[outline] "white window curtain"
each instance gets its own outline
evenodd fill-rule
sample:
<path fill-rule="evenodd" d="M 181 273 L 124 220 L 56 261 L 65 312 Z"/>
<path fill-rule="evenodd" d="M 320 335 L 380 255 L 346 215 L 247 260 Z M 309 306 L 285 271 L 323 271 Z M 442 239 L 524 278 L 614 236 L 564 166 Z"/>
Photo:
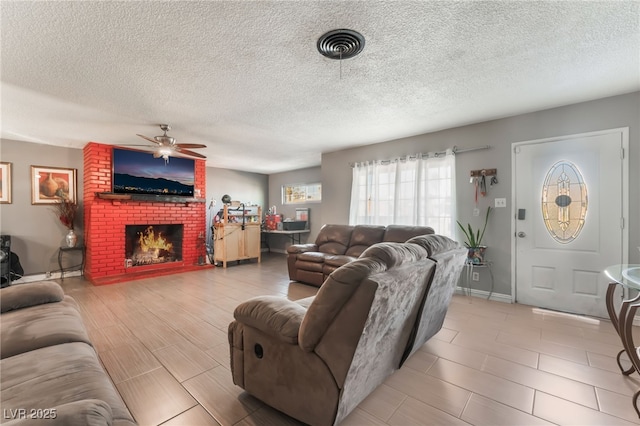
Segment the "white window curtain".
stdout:
<path fill-rule="evenodd" d="M 349 223 L 353 225 L 358 224 L 366 224 L 383 225 L 396 224 L 430 226 L 438 233 L 453 238 L 455 234 L 455 156 L 452 149 L 443 154 L 418 155 L 385 162 L 367 162 L 354 165 L 353 174 Z"/>

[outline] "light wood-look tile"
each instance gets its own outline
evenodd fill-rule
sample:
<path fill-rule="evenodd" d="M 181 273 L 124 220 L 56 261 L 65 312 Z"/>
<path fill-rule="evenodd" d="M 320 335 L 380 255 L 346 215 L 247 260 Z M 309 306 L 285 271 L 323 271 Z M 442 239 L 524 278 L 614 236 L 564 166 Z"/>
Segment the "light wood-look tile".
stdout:
<path fill-rule="evenodd" d="M 88 329 L 88 333 L 95 350 L 104 352 L 112 350 L 120 346 L 127 345 L 136 341 L 136 338 L 127 327 L 119 323 L 115 325 L 98 328 L 94 328 Z"/>
<path fill-rule="evenodd" d="M 488 356 L 486 361 L 482 368 L 482 371 L 537 390 L 584 405 L 591 408 L 598 409 L 598 404 L 594 387 L 589 385 L 516 363 L 491 356 Z"/>
<path fill-rule="evenodd" d="M 135 419 L 141 425 L 158 425 L 197 405 L 196 401 L 185 390 L 164 368 L 159 368 L 116 384 L 117 388 Z"/>
<path fill-rule="evenodd" d="M 264 405 L 264 404 L 244 391 L 239 387 L 233 385 L 230 371 L 225 368 L 218 366 L 184 382 L 183 385 L 210 414 L 222 425 L 233 425 L 258 409 Z"/>
<path fill-rule="evenodd" d="M 484 353 L 515 362 L 532 367 L 537 367 L 539 354 L 533 351 L 513 346 L 500 343 L 494 340 L 464 332 L 460 332 L 452 342 L 454 345 Z"/>
<path fill-rule="evenodd" d="M 567 401 L 563 399 L 546 394 L 542 392 L 536 392 L 534 411 L 534 415 L 541 418 L 556 424 L 569 425 L 581 425 L 585 426 L 590 425 L 596 426 L 611 425 L 630 425 L 635 424 L 620 418 Z"/>
<path fill-rule="evenodd" d="M 461 417 L 461 419 L 470 424 L 477 425 L 514 426 L 520 425 L 522 426 L 549 425 L 554 424 L 537 417 L 500 403 L 494 400 L 475 394 L 473 394 Z"/>
<path fill-rule="evenodd" d="M 600 388 L 624 394 L 630 396 L 640 389 L 640 378 L 629 376 L 575 363 L 546 355 L 542 354 L 540 360 L 540 370 Z"/>
<path fill-rule="evenodd" d="M 499 377 L 443 359 L 439 359 L 432 367 L 427 374 L 443 381 L 492 399 L 500 401 L 504 404 L 528 413 L 532 411 L 534 393 L 533 389 Z"/>
<path fill-rule="evenodd" d="M 135 342 L 125 346 L 120 346 L 112 350 L 98 353 L 106 369 L 109 373 L 112 379 L 116 384 L 123 381 L 162 367 L 160 363 L 146 347 L 140 343 Z"/>
<path fill-rule="evenodd" d="M 407 395 L 385 384 L 382 384 L 360 403 L 359 408 L 374 416 L 379 419 L 387 421 L 393 414 L 407 397 Z"/>
<path fill-rule="evenodd" d="M 196 405 L 195 407 L 191 408 L 184 412 L 163 423 L 162 426 L 220 426 L 220 425 L 201 405 Z"/>
<path fill-rule="evenodd" d="M 631 405 L 631 395 L 640 388 L 640 377 L 635 373 L 627 377 L 619 372 L 614 358 L 621 348 L 618 337 L 609 321 L 559 313 L 524 305 L 503 303 L 455 294 L 446 317 L 443 329 L 431 339 L 350 414 L 340 425 L 451 424 L 459 421 L 480 425 L 595 424 L 640 423 Z M 76 298 L 97 352 L 139 424 L 229 425 L 298 424 L 295 420 L 265 405 L 232 383 L 227 329 L 237 305 L 251 297 L 270 294 L 297 300 L 314 295 L 319 288 L 288 281 L 285 255 L 264 253 L 263 262 L 243 262 L 239 265 L 96 287 L 79 277 L 68 277 L 62 284 L 64 292 Z M 534 391 L 533 407 L 513 408 L 513 400 L 527 400 Z M 634 327 L 634 332 L 640 342 L 640 327 Z"/>
<path fill-rule="evenodd" d="M 340 424 L 342 426 L 382 426 L 389 424 L 382 421 L 382 420 L 374 416 L 359 408 L 357 408 L 349 414 Z"/>
<path fill-rule="evenodd" d="M 445 425 L 467 425 L 467 423 L 460 419 L 436 408 L 410 397 L 405 399 L 398 409 L 391 417 L 387 423 L 390 425 L 400 426 L 411 425 L 422 425 L 426 417 L 434 424 Z"/>
<path fill-rule="evenodd" d="M 184 381 L 219 365 L 220 364 L 210 357 L 203 351 L 187 340 L 183 338 L 183 342 L 163 348 L 157 350 L 153 352 L 155 356 L 170 373 L 180 382 Z"/>
<path fill-rule="evenodd" d="M 471 394 L 469 391 L 449 382 L 443 381 L 433 376 L 421 373 L 408 367 L 395 371 L 384 383 L 389 386 L 406 394 L 420 401 L 430 405 L 457 417 L 461 414 Z"/>

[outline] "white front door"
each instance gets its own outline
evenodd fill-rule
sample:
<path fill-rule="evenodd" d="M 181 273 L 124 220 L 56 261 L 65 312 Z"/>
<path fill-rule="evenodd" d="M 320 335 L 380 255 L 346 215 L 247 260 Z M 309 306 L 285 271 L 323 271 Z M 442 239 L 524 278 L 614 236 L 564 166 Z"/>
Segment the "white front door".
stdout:
<path fill-rule="evenodd" d="M 607 318 L 605 302 L 606 283 L 601 272 L 609 265 L 623 263 L 626 258 L 627 225 L 624 223 L 628 174 L 627 161 L 622 154 L 628 148 L 628 128 L 519 143 L 513 144 L 514 199 L 515 215 L 514 256 L 515 302 L 567 312 Z"/>

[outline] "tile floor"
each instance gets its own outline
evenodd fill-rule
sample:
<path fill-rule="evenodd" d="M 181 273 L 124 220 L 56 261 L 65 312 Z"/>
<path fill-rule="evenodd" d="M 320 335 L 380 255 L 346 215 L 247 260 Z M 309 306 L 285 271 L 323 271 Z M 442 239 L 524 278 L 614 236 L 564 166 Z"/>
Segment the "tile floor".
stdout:
<path fill-rule="evenodd" d="M 563 314 L 530 307 L 456 295 L 451 304 L 443 329 L 365 400 L 342 424 L 347 425 L 421 425 L 445 424 L 498 425 L 536 425 L 540 424 L 589 425 L 640 424 L 630 399 L 640 387 L 639 375 L 623 376 L 616 365 L 615 356 L 622 347 L 610 321 Z M 298 299 L 315 294 L 317 288 L 288 281 L 284 254 L 268 254 L 260 264 L 255 261 L 175 275 L 96 287 L 79 277 L 67 278 L 61 283 L 66 292 L 77 300 L 95 346 L 104 365 L 139 425 L 295 425 L 299 423 L 260 402 L 232 383 L 229 365 L 227 330 L 235 306 L 253 296 L 269 294 Z"/>

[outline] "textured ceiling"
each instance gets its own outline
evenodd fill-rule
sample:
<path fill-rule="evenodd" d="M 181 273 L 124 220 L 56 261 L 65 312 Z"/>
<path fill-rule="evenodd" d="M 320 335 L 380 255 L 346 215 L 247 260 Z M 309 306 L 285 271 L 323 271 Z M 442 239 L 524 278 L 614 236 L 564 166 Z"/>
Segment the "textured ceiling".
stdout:
<path fill-rule="evenodd" d="M 0 1 L 1 24 L 1 138 L 81 148 L 90 141 L 112 144 L 146 144 L 134 134 L 161 135 L 158 123 L 172 124 L 170 135 L 183 143 L 204 143 L 208 166 L 271 173 L 319 165 L 321 153 L 394 139 L 507 116 L 640 90 L 640 1 L 585 2 L 497 1 L 248 1 L 156 2 L 77 1 Z M 317 53 L 317 37 L 338 27 L 356 30 L 366 37 L 365 50 L 357 57 L 337 62 Z"/>

